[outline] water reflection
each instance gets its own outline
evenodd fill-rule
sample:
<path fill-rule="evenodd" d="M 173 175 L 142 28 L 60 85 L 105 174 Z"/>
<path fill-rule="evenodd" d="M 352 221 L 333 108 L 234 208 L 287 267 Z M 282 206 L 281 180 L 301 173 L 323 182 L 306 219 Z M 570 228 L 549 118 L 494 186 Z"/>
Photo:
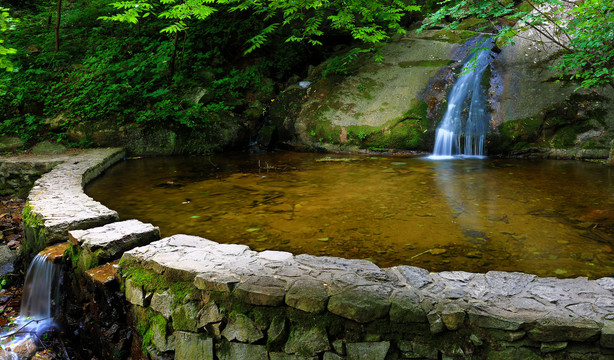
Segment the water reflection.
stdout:
<path fill-rule="evenodd" d="M 326 157 L 316 154 L 275 153 L 254 155 L 242 154 L 205 157 L 145 159 L 125 162 L 116 166 L 87 189 L 88 194 L 119 212 L 122 218 L 136 218 L 159 225 L 163 234 L 188 233 L 227 243 L 244 243 L 257 250 L 273 249 L 304 253 L 371 259 L 381 266 L 405 264 L 423 267 L 433 271 L 452 270 L 483 271 L 494 270 L 523 271 L 546 276 L 572 277 L 581 275 L 593 278 L 613 274 L 611 239 L 614 228 L 614 201 L 611 169 L 577 162 L 457 159 L 444 161 L 397 157 L 338 156 Z"/>

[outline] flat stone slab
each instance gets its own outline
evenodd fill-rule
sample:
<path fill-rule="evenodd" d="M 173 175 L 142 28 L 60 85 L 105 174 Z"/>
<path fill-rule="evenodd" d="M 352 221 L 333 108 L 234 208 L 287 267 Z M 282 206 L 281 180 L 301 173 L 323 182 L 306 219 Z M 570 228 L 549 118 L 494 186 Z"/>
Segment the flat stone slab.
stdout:
<path fill-rule="evenodd" d="M 136 220 L 127 220 L 125 221 L 112 223 L 99 227 L 83 230 L 73 230 L 68 232 L 70 241 L 74 245 L 78 245 L 88 251 L 93 253 L 100 250 L 98 258 L 105 259 L 111 259 L 119 256 L 124 252 L 138 246 L 146 245 L 160 238 L 160 232 L 158 227 Z"/>
<path fill-rule="evenodd" d="M 122 149 L 109 148 L 107 149 L 93 149 L 72 155 L 63 155 L 59 157 L 64 161 L 49 172 L 43 175 L 35 182 L 28 198 L 28 203 L 33 213 L 41 222 L 47 245 L 68 240 L 68 231 L 75 229 L 85 229 L 106 224 L 118 220 L 117 212 L 106 207 L 85 194 L 82 186 L 99 175 L 108 167 L 123 158 L 125 154 Z"/>

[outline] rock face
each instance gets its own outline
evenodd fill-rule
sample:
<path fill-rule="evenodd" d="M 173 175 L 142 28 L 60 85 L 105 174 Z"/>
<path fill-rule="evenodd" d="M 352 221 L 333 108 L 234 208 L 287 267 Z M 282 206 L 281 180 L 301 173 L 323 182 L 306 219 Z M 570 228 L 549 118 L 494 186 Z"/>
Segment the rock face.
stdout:
<path fill-rule="evenodd" d="M 429 114 L 429 106 L 443 99 L 446 80 L 438 76 L 448 72 L 457 65 L 467 52 L 465 47 L 458 45 L 462 37 L 474 34 L 470 32 L 460 32 L 454 35 L 428 31 L 419 36 L 412 34 L 382 47 L 383 63 L 375 63 L 369 55 L 363 55 L 350 70 L 351 76 L 342 77 L 333 75 L 321 76 L 333 64 L 324 62 L 312 75 L 312 82 L 308 87 L 290 86 L 274 103 L 271 114 L 282 142 L 297 148 L 333 150 L 364 149 L 430 150 L 433 142 L 434 114 Z"/>

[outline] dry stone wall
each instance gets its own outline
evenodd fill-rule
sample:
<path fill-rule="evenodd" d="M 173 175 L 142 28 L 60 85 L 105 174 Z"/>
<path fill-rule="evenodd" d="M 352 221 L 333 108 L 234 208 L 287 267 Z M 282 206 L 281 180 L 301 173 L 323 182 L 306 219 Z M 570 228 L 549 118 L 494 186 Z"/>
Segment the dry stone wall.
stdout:
<path fill-rule="evenodd" d="M 177 235 L 158 240 L 159 234 L 154 226 L 133 221 L 105 224 L 116 219 L 112 211 L 83 198 L 82 185 L 120 155 L 112 151 L 104 150 L 58 166 L 39 181 L 30 196 L 31 211 L 39 221 L 36 228 L 47 238 L 71 240 L 69 259 L 83 288 L 96 299 L 82 299 L 89 324 L 95 321 L 105 322 L 104 328 L 88 338 L 117 341 L 117 349 L 107 345 L 102 358 L 198 359 L 271 359 L 320 359 L 325 360 L 348 359 L 614 359 L 614 277 L 597 280 L 541 278 L 530 274 L 493 271 L 483 274 L 454 271 L 431 273 L 421 268 L 402 266 L 382 269 L 368 261 L 294 254 L 276 251 L 254 251 L 243 245 L 217 243 L 197 236 Z M 127 352 L 131 345 L 126 336 L 115 338 L 113 334 L 133 334 L 118 330 L 114 322 L 105 321 L 106 311 L 113 313 L 108 318 L 130 318 L 134 334 L 131 355 Z M 116 295 L 120 288 L 127 302 L 119 304 Z M 97 257 L 94 261 L 79 261 L 84 255 Z M 78 330 L 85 334 L 88 327 L 82 326 Z M 134 236 L 125 229 L 136 228 Z M 97 214 L 86 220 L 84 214 Z"/>

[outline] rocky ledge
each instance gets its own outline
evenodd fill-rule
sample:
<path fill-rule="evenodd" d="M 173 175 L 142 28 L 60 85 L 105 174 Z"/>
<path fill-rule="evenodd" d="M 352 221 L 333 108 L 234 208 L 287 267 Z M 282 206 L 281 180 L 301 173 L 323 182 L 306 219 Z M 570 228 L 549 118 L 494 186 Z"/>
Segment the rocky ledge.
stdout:
<path fill-rule="evenodd" d="M 184 359 L 182 347 L 202 347 L 207 352 L 197 359 L 265 359 L 256 354 L 268 354 L 269 359 L 334 359 L 445 358 L 532 359 L 605 358 L 614 356 L 614 277 L 599 280 L 542 278 L 530 274 L 493 271 L 483 274 L 455 271 L 432 273 L 420 268 L 405 266 L 381 269 L 369 261 L 293 254 L 275 251 L 256 252 L 243 245 L 222 244 L 189 235 L 175 235 L 126 252 L 121 261 L 127 299 L 149 317 L 152 342 L 157 353 L 175 351 L 175 359 Z M 173 284 L 182 284 L 180 292 Z"/>

